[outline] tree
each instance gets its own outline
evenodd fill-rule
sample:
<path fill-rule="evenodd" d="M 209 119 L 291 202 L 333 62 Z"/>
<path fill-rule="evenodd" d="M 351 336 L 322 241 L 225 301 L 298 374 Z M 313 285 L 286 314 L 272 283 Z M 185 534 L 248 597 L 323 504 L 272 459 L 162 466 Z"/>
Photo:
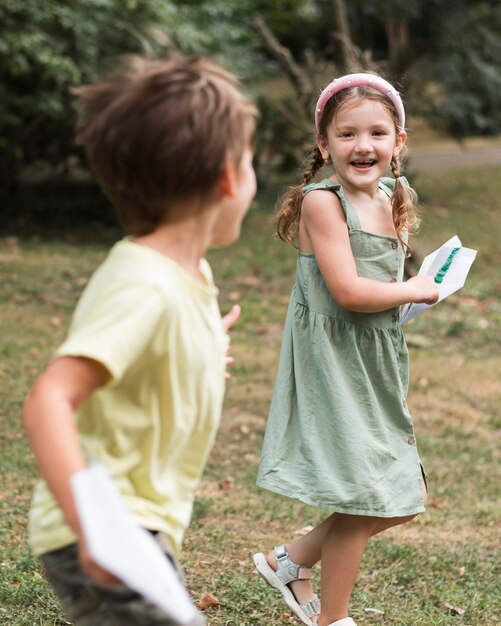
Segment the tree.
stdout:
<path fill-rule="evenodd" d="M 467 2 L 462 10 L 450 11 L 447 18 L 442 23 L 443 28 L 436 34 L 436 43 L 425 58 L 415 66 L 415 90 L 419 87 L 418 80 L 424 81 L 430 87 L 423 89 L 423 111 L 437 124 L 445 125 L 450 134 L 459 139 L 472 134 L 491 135 L 501 132 L 501 40 L 499 34 L 501 30 L 501 2 Z"/>
<path fill-rule="evenodd" d="M 210 0 L 74 0 L 68 3 L 57 0 L 3 0 L 0 6 L 0 172 L 0 183 L 4 189 L 15 185 L 21 170 L 42 161 L 54 165 L 64 163 L 75 150 L 73 139 L 75 113 L 70 90 L 71 86 L 91 81 L 103 72 L 108 61 L 120 54 L 138 52 L 154 55 L 164 53 L 166 48 L 175 47 L 188 54 L 203 54 L 219 57 L 227 67 L 250 79 L 256 79 L 267 67 L 267 61 L 249 25 L 256 12 L 264 11 L 270 24 L 280 33 L 289 33 L 305 0 L 278 0 L 272 4 L 259 0 L 229 0 L 218 2 Z"/>
<path fill-rule="evenodd" d="M 0 167 L 3 185 L 13 186 L 22 168 L 41 159 L 53 164 L 63 161 L 73 150 L 74 112 L 69 88 L 73 85 L 92 80 L 96 77 L 103 61 L 121 52 L 134 52 L 156 45 L 155 34 L 150 28 L 161 16 L 164 20 L 169 6 L 159 9 L 161 2 L 123 2 L 119 0 L 76 0 L 68 4 L 54 0 L 10 0 L 0 5 L 0 151 Z"/>

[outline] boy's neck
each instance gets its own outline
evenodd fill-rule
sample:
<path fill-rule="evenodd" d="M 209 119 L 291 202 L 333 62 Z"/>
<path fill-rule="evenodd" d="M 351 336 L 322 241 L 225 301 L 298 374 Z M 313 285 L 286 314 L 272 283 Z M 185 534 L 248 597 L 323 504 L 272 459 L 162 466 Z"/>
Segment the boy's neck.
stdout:
<path fill-rule="evenodd" d="M 197 213 L 181 221 L 159 225 L 153 232 L 146 235 L 133 238 L 134 242 L 148 247 L 166 256 L 173 261 L 198 280 L 203 280 L 200 271 L 200 261 L 206 254 L 211 242 L 212 233 L 209 227 L 210 222 L 207 218 L 211 211 L 205 211 L 201 214 Z"/>

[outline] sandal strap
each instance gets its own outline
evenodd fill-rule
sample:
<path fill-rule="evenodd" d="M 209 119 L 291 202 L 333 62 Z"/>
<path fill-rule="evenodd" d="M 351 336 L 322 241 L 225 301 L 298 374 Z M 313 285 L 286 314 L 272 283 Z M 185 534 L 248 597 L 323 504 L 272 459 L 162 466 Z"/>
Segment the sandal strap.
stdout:
<path fill-rule="evenodd" d="M 298 580 L 309 579 L 313 576 L 312 568 L 297 564 L 291 559 L 286 549 L 284 544 L 275 547 L 275 553 L 278 567 L 277 568 L 276 574 L 283 584 L 290 584 L 288 583 Z"/>
<path fill-rule="evenodd" d="M 304 612 L 308 618 L 310 618 L 320 613 L 321 606 L 320 601 L 317 595 L 314 595 L 312 599 L 304 604 L 300 605 L 300 607 Z"/>

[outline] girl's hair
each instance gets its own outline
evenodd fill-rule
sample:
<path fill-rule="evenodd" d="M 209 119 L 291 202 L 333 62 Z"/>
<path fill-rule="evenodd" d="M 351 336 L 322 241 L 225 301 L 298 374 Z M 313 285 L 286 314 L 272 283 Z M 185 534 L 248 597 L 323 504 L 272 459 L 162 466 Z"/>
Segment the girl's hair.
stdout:
<path fill-rule="evenodd" d="M 76 140 L 84 147 L 91 165 L 114 205 L 125 228 L 134 235 L 148 234 L 162 223 L 183 219 L 179 206 L 186 206 L 186 201 L 194 200 L 198 210 L 203 210 L 216 191 L 216 184 L 228 158 L 238 166 L 244 151 L 252 142 L 257 111 L 255 107 L 241 91 L 236 77 L 212 62 L 202 58 L 173 57 L 169 59 L 151 60 L 136 56 L 126 57 L 115 72 L 103 80 L 73 89 L 79 101 L 79 115 Z"/>
<path fill-rule="evenodd" d="M 303 175 L 303 182 L 296 186 L 290 187 L 280 199 L 277 206 L 275 226 L 277 236 L 284 241 L 295 245 L 295 237 L 300 216 L 304 186 L 311 182 L 326 162 L 323 158 L 319 149 L 316 145 L 311 153 L 309 164 Z M 417 196 L 414 190 L 401 182 L 401 157 L 406 146 L 398 155 L 392 158 L 390 166 L 392 173 L 396 180 L 394 192 L 391 197 L 391 202 L 393 222 L 398 239 L 409 249 L 408 244 L 403 241 L 402 235 L 404 231 L 415 231 L 420 223 L 417 214 Z M 391 99 L 380 91 L 369 86 L 358 86 L 344 89 L 334 94 L 326 104 L 319 125 L 319 135 L 326 140 L 329 126 L 339 110 L 345 103 L 362 99 L 366 99 L 383 104 L 394 123 L 396 133 L 400 132 L 398 113 Z"/>

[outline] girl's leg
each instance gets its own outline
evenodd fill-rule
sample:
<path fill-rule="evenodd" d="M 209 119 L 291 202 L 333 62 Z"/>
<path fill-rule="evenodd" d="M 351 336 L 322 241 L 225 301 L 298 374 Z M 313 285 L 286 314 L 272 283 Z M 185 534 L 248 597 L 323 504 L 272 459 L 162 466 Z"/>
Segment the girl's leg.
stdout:
<path fill-rule="evenodd" d="M 311 531 L 285 546 L 294 561 L 305 565 L 311 567 L 321 560 L 322 546 L 325 539 L 334 521 L 339 514 L 334 513 L 317 526 Z M 374 518 L 377 522 L 371 534 L 373 536 L 392 527 L 405 523 L 413 519 L 417 515 L 409 515 L 409 516 L 386 518 Z M 272 551 L 266 556 L 271 566 L 276 567 L 276 560 Z M 427 502 L 427 494 L 426 485 L 423 485 L 424 506 Z"/>
<path fill-rule="evenodd" d="M 321 560 L 324 552 L 324 543 L 330 533 L 332 527 L 336 528 L 335 522 L 340 517 L 346 518 L 346 523 L 349 527 L 350 520 L 354 520 L 359 516 L 345 515 L 334 513 L 317 526 L 313 530 L 285 546 L 293 561 L 311 568 Z M 416 515 L 390 518 L 373 518 L 360 516 L 360 520 L 367 520 L 367 526 L 369 530 L 369 535 L 365 541 L 364 547 L 370 537 L 390 528 L 407 522 L 413 519 Z M 300 604 L 309 601 L 313 595 L 311 580 L 298 580 L 290 584 L 291 589 Z M 266 557 L 270 566 L 276 570 L 277 564 L 274 551 L 270 551 Z M 427 503 L 427 494 L 426 485 L 423 485 L 425 507 Z M 322 581 L 327 579 L 322 565 Z M 358 561 L 357 570 L 363 553 Z M 355 578 L 351 584 L 352 590 Z"/>
<path fill-rule="evenodd" d="M 298 539 L 286 545 L 286 548 L 293 561 L 299 564 L 311 567 L 321 560 L 322 546 L 324 540 L 329 530 L 333 520 L 337 514 L 333 514 L 312 530 Z M 300 580 L 290 583 L 290 587 L 299 604 L 302 604 L 309 601 L 314 594 L 312 586 L 311 580 Z M 278 569 L 275 553 L 272 549 L 266 556 L 267 561 L 274 570 Z"/>
<path fill-rule="evenodd" d="M 335 521 L 341 514 L 334 513 L 311 531 L 285 546 L 293 561 L 311 568 L 322 559 L 323 545 Z M 375 521 L 370 526 L 370 537 L 390 528 L 410 521 L 415 515 L 391 518 L 361 518 Z M 309 601 L 313 594 L 312 584 L 310 580 L 298 580 L 290 584 L 291 589 L 300 604 Z M 274 570 L 278 569 L 274 551 L 270 551 L 266 557 L 269 564 Z M 356 516 L 346 515 L 348 523 L 350 519 L 355 519 Z M 325 573 L 322 569 L 322 579 Z"/>
<path fill-rule="evenodd" d="M 323 542 L 322 549 L 321 594 L 321 611 L 318 621 L 319 626 L 325 626 L 348 616 L 348 608 L 355 580 L 366 545 L 377 526 L 378 518 L 340 514 L 335 516 Z"/>

